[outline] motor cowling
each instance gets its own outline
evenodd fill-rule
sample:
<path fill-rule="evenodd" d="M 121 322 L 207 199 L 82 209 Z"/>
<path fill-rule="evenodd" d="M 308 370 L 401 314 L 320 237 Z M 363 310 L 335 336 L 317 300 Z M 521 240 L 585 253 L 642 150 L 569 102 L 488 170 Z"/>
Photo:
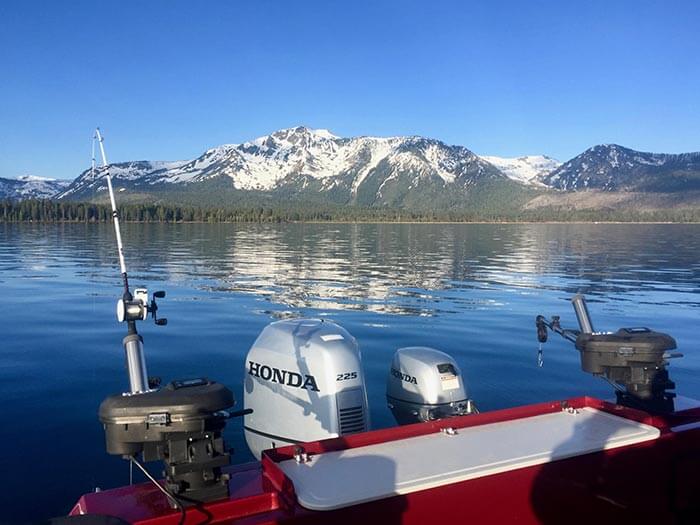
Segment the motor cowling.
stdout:
<path fill-rule="evenodd" d="M 421 422 L 459 415 L 469 414 L 476 411 L 474 404 L 469 398 L 464 378 L 455 360 L 446 353 L 427 347 L 405 347 L 397 350 L 394 355 L 387 380 L 387 403 L 399 425 Z"/>
<path fill-rule="evenodd" d="M 245 416 L 244 423 L 246 441 L 251 452 L 257 457 L 266 449 L 340 436 L 367 430 L 369 426 L 366 391 L 359 348 L 355 339 L 343 328 L 332 322 L 316 319 L 294 319 L 273 322 L 263 330 L 249 351 L 246 360 L 244 407 L 253 411 Z"/>

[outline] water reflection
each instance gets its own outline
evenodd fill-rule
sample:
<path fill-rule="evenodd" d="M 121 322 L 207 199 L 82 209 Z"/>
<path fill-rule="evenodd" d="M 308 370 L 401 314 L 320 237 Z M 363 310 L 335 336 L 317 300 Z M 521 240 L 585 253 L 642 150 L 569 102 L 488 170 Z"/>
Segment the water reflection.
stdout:
<path fill-rule="evenodd" d="M 657 291 L 696 293 L 700 266 L 697 261 L 698 245 L 697 236 L 684 234 L 684 227 L 609 225 L 603 227 L 571 225 L 318 225 L 301 224 L 281 226 L 179 226 L 177 244 L 162 249 L 171 255 L 162 263 L 170 277 L 199 282 L 204 289 L 256 294 L 292 309 L 304 308 L 354 310 L 413 315 L 434 315 L 443 311 L 456 311 L 484 307 L 483 299 L 462 292 L 503 286 L 524 289 L 557 289 L 568 293 L 583 292 L 594 296 L 627 293 L 651 287 Z M 676 299 L 694 304 L 695 299 Z"/>
<path fill-rule="evenodd" d="M 634 293 L 639 291 L 672 294 L 668 301 L 697 307 L 700 242 L 694 225 L 508 225 L 330 224 L 256 225 L 131 225 L 125 227 L 126 256 L 134 278 L 149 282 L 160 279 L 182 282 L 205 291 L 226 291 L 253 294 L 292 310 L 311 308 L 322 310 L 366 310 L 371 312 L 428 316 L 492 306 L 491 299 L 469 291 L 487 291 L 495 287 L 517 290 L 557 290 L 570 294 L 580 292 L 624 302 L 644 300 Z M 113 267 L 115 258 L 112 236 L 108 225 L 62 225 L 54 227 L 2 225 L 3 247 L 0 252 L 1 274 L 20 270 L 24 278 L 49 277 L 60 257 L 68 257 L 86 279 L 99 282 L 111 281 L 117 274 L 95 269 Z"/>

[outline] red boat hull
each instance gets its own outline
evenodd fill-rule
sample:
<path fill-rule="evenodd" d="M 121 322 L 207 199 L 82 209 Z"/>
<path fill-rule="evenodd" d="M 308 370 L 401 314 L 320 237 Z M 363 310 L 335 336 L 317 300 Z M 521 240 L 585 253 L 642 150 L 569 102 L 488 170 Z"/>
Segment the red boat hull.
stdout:
<path fill-rule="evenodd" d="M 262 462 L 230 467 L 230 498 L 187 509 L 187 523 L 290 523 L 390 523 L 414 524 L 435 523 L 445 520 L 458 523 L 552 523 L 615 522 L 700 523 L 700 409 L 695 408 L 664 416 L 656 416 L 585 397 L 561 402 L 547 403 L 382 430 L 306 444 L 305 451 L 314 455 L 433 434 L 446 426 L 461 429 L 526 418 L 561 411 L 563 405 L 577 408 L 590 407 L 657 428 L 660 433 L 658 438 L 645 442 L 511 470 L 328 511 L 312 511 L 300 506 L 293 481 L 286 476 L 278 464 L 293 457 L 292 447 L 265 451 Z M 163 495 L 149 483 L 84 495 L 70 514 L 101 514 L 119 517 L 128 522 L 144 525 L 166 525 L 179 523 L 180 514 L 169 507 Z"/>

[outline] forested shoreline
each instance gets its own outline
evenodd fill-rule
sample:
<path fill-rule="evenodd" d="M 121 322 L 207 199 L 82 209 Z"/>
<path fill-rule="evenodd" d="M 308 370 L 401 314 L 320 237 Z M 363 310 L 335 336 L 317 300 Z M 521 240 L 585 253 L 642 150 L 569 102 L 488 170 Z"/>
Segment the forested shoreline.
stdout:
<path fill-rule="evenodd" d="M 321 205 L 317 203 L 291 203 L 287 205 L 243 205 L 227 207 L 209 207 L 184 206 L 161 203 L 156 204 L 119 204 L 119 215 L 122 221 L 152 223 L 179 223 L 184 222 L 207 223 L 247 222 L 270 223 L 297 222 L 556 222 L 700 222 L 700 210 L 692 208 L 649 211 L 609 210 L 572 210 L 556 208 L 544 208 L 532 210 L 516 210 L 509 212 L 492 212 L 460 210 L 419 210 L 411 211 L 393 208 L 372 208 L 366 207 Z M 104 204 L 43 199 L 31 199 L 22 201 L 0 200 L 0 222 L 79 223 L 91 223 L 108 222 L 112 217 L 111 207 Z"/>

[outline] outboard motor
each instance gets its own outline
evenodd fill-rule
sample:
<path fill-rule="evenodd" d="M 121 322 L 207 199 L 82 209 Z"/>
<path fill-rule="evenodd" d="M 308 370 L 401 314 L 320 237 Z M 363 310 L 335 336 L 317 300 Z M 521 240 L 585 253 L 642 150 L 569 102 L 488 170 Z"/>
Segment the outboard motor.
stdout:
<path fill-rule="evenodd" d="M 446 353 L 427 347 L 405 347 L 397 350 L 394 355 L 387 381 L 387 403 L 399 425 L 421 422 L 474 413 L 477 411 L 473 402 L 469 397 L 462 373 L 454 359 Z"/>
<path fill-rule="evenodd" d="M 318 440 L 365 431 L 370 427 L 366 392 L 359 348 L 355 338 L 337 324 L 319 319 L 294 319 L 273 322 L 262 331 L 247 355 L 244 394 L 244 407 L 251 412 L 245 416 L 244 423 L 246 441 L 251 452 L 259 458 L 263 450 L 299 443 Z"/>

